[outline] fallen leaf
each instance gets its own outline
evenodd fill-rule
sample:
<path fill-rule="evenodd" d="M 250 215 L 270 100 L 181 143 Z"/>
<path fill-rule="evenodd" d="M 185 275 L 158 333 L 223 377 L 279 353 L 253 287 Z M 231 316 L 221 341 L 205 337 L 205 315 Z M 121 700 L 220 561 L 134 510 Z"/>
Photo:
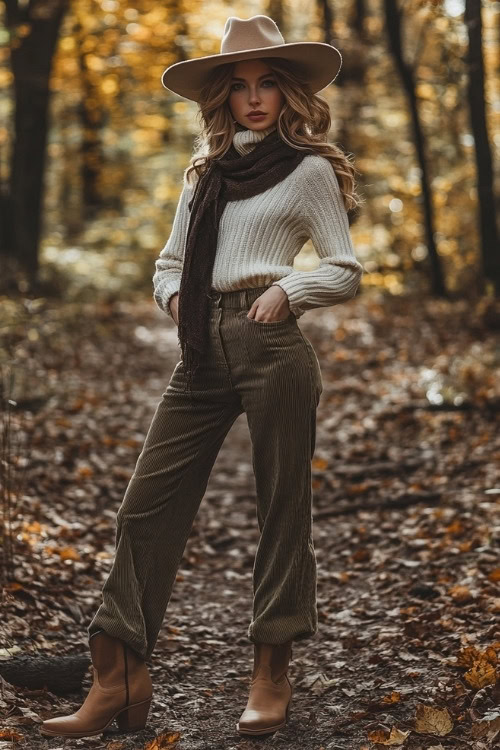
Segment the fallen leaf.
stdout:
<path fill-rule="evenodd" d="M 400 693 L 396 691 L 392 691 L 390 695 L 386 695 L 382 697 L 382 702 L 385 703 L 395 703 L 400 701 L 401 699 L 401 693 Z"/>
<path fill-rule="evenodd" d="M 404 732 L 393 726 L 389 735 L 382 729 L 373 731 L 368 734 L 369 739 L 373 742 L 388 746 L 402 745 L 410 733 L 410 730 Z"/>
<path fill-rule="evenodd" d="M 470 590 L 467 586 L 457 585 L 450 588 L 449 592 L 454 601 L 461 604 L 469 602 L 473 600 L 473 596 Z"/>
<path fill-rule="evenodd" d="M 417 704 L 415 726 L 415 731 L 419 733 L 429 734 L 444 735 L 448 734 L 453 729 L 453 724 L 449 713 L 446 708 L 441 709 L 421 704 Z"/>
<path fill-rule="evenodd" d="M 8 728 L 0 728 L 0 739 L 5 740 L 11 740 L 14 742 L 19 742 L 24 739 L 24 736 L 18 732 L 14 729 Z"/>
<path fill-rule="evenodd" d="M 166 733 L 159 735 L 154 739 L 148 743 L 144 746 L 144 750 L 162 750 L 165 748 L 169 748 L 180 740 L 181 736 L 180 732 L 172 732 L 170 733 Z"/>
<path fill-rule="evenodd" d="M 488 735 L 488 739 L 492 739 L 491 735 L 496 735 L 500 730 L 500 712 L 497 710 L 492 710 L 488 712 L 480 719 L 474 723 L 471 729 L 471 733 L 476 739 Z"/>

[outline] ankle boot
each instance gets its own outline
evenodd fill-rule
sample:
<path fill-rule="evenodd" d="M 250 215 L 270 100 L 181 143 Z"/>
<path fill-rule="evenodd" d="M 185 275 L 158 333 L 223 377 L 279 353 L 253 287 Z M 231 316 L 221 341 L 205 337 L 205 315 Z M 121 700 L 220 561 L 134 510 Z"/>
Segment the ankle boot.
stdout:
<path fill-rule="evenodd" d="M 277 645 L 261 643 L 254 643 L 254 664 L 248 701 L 236 727 L 240 734 L 249 735 L 259 735 L 273 732 L 283 727 L 288 719 L 289 711 L 293 689 L 288 677 L 287 672 L 292 655 L 292 640 L 284 644 Z"/>
<path fill-rule="evenodd" d="M 145 727 L 152 697 L 152 682 L 146 664 L 135 651 L 123 641 L 107 634 L 103 629 L 90 635 L 89 644 L 92 663 L 93 683 L 83 705 L 72 715 L 52 718 L 42 722 L 40 733 L 47 736 L 62 736 L 76 738 L 100 734 L 116 719 L 119 729 L 123 731 L 136 731 Z"/>

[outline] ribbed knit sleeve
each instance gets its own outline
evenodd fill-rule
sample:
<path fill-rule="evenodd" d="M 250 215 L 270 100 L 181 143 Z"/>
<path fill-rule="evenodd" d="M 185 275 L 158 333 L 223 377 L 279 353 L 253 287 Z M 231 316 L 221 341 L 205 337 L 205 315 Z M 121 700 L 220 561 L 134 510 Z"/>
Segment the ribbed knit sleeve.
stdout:
<path fill-rule="evenodd" d="M 153 276 L 154 299 L 158 307 L 172 318 L 168 304 L 172 296 L 179 291 L 182 272 L 186 238 L 190 214 L 188 203 L 193 194 L 195 183 L 191 184 L 184 179 L 183 187 L 178 202 L 169 238 L 160 253 L 155 263 L 156 270 Z"/>
<path fill-rule="evenodd" d="M 300 209 L 307 234 L 320 258 L 319 266 L 313 271 L 295 271 L 272 283 L 280 286 L 286 293 L 289 299 L 289 306 L 292 312 L 337 304 L 352 298 L 356 292 L 363 274 L 363 267 L 356 259 L 350 234 L 348 219 L 337 177 L 331 164 L 326 158 L 319 155 L 306 156 L 307 167 L 301 175 L 301 189 Z"/>

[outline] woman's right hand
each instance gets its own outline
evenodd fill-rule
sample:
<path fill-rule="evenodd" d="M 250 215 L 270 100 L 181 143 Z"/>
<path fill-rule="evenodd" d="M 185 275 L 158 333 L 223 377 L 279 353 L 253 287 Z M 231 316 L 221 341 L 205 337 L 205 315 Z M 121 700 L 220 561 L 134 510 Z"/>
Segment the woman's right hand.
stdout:
<path fill-rule="evenodd" d="M 173 318 L 177 326 L 179 325 L 178 316 L 178 306 L 179 294 L 175 293 L 171 298 L 169 304 L 169 308 L 171 312 Z"/>

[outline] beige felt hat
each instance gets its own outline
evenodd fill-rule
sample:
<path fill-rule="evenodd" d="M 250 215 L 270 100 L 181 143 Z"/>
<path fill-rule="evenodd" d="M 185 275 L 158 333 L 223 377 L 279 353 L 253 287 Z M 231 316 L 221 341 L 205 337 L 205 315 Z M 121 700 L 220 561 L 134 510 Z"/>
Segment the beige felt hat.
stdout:
<path fill-rule="evenodd" d="M 186 99 L 198 101 L 200 93 L 208 75 L 216 66 L 240 60 L 264 57 L 273 57 L 282 58 L 294 62 L 306 76 L 312 93 L 318 92 L 334 81 L 340 70 L 342 63 L 342 56 L 338 49 L 326 43 L 310 42 L 286 43 L 274 20 L 264 15 L 256 15 L 248 19 L 232 16 L 227 19 L 224 29 L 220 54 L 211 55 L 175 63 L 168 67 L 161 76 L 162 86 Z"/>

